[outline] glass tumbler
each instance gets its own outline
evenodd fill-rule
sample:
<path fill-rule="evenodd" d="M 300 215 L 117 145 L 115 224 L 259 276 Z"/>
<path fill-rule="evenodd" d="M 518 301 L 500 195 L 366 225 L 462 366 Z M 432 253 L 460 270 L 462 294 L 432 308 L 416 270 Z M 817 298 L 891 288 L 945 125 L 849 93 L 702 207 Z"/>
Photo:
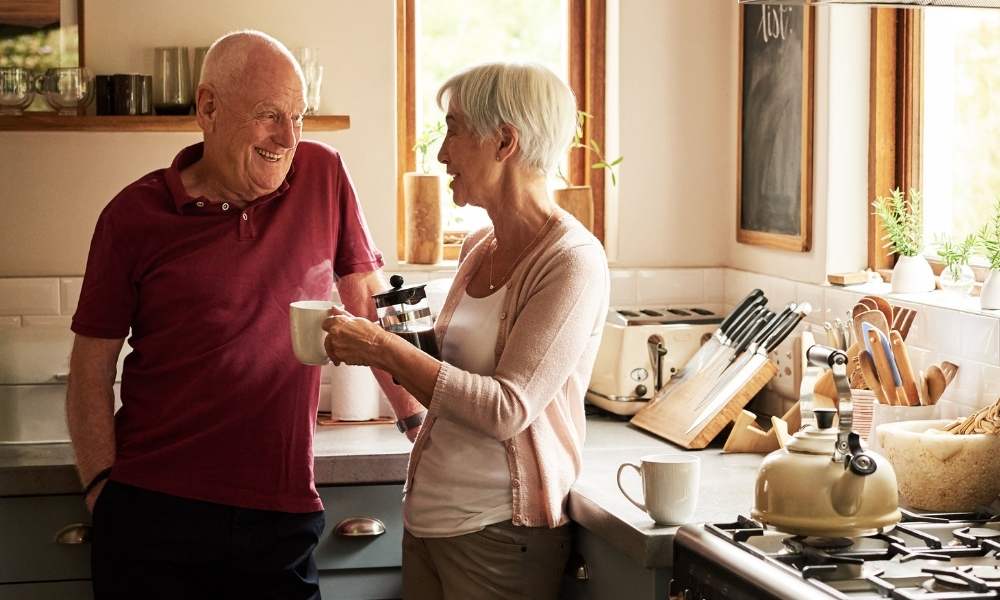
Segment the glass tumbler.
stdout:
<path fill-rule="evenodd" d="M 306 101 L 306 114 L 310 115 L 318 113 L 320 107 L 321 89 L 323 74 L 323 66 L 319 64 L 319 51 L 315 48 L 304 47 L 296 50 L 295 55 L 303 72 L 306 85 L 305 93 Z"/>
<path fill-rule="evenodd" d="M 188 115 L 191 107 L 191 75 L 187 47 L 162 47 L 154 49 L 153 105 L 157 115 Z"/>
<path fill-rule="evenodd" d="M 44 97 L 46 101 L 59 115 L 70 116 L 81 114 L 86 107 L 93 101 L 95 94 L 95 76 L 89 69 L 80 67 L 50 68 L 37 81 L 37 89 Z"/>
<path fill-rule="evenodd" d="M 31 75 L 27 70 L 19 67 L 1 67 L 0 72 L 0 115 L 21 115 L 26 107 L 30 105 L 34 97 L 35 93 Z"/>

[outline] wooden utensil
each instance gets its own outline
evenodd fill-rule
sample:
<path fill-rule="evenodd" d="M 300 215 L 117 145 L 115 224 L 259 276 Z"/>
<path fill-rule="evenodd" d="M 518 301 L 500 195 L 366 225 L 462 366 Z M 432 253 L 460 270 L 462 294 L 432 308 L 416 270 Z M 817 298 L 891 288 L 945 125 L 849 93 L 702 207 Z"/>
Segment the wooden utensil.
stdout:
<path fill-rule="evenodd" d="M 871 295 L 865 297 L 875 302 L 877 308 L 884 316 L 887 324 L 892 323 L 894 319 L 893 309 L 889 302 L 885 298 Z"/>
<path fill-rule="evenodd" d="M 871 297 L 867 296 L 860 299 L 858 303 L 867 306 L 869 310 L 879 310 L 878 305 Z"/>
<path fill-rule="evenodd" d="M 928 389 L 928 398 L 930 406 L 936 404 L 938 400 L 943 393 L 947 385 L 946 379 L 942 370 L 938 365 L 931 365 L 928 369 L 926 376 L 926 380 Z"/>
<path fill-rule="evenodd" d="M 871 354 L 884 396 L 890 405 L 900 405 L 900 400 L 896 388 L 893 382 L 892 372 L 892 368 L 889 363 L 889 358 L 882 347 L 881 342 L 877 331 L 870 329 L 866 333 L 866 338 L 869 342 L 866 346 L 867 351 Z"/>
<path fill-rule="evenodd" d="M 891 327 L 900 332 L 901 337 L 905 340 L 912 325 L 915 319 L 916 313 L 914 309 L 900 307 L 896 309 Z"/>
<path fill-rule="evenodd" d="M 921 370 L 918 373 L 918 392 L 921 405 L 930 405 L 928 386 L 925 371 Z"/>
<path fill-rule="evenodd" d="M 859 356 L 863 348 L 863 343 L 857 338 L 847 350 L 850 387 L 856 389 L 865 387 L 866 383 L 863 377 Z"/>
<path fill-rule="evenodd" d="M 940 366 L 941 371 L 942 371 L 945 378 L 946 386 L 950 384 L 955 378 L 959 369 L 958 365 L 954 363 L 947 361 L 943 361 Z"/>
<path fill-rule="evenodd" d="M 867 311 L 867 312 L 860 314 L 858 318 L 861 322 L 857 325 L 859 332 L 862 328 L 861 323 L 868 323 L 884 334 L 887 335 L 890 330 L 888 323 L 881 311 Z M 861 331 L 861 340 L 864 341 L 864 335 Z"/>
<path fill-rule="evenodd" d="M 876 369 L 872 355 L 866 350 L 862 350 L 859 354 L 859 360 L 863 376 L 866 383 L 875 395 L 879 402 L 883 404 L 890 404 L 887 399 L 883 390 L 877 374 Z"/>
<path fill-rule="evenodd" d="M 889 332 L 889 338 L 892 348 L 898 371 L 900 375 L 909 406 L 916 406 L 920 405 L 919 394 L 913 373 L 911 360 L 908 354 L 908 350 L 899 332 L 894 330 Z"/>

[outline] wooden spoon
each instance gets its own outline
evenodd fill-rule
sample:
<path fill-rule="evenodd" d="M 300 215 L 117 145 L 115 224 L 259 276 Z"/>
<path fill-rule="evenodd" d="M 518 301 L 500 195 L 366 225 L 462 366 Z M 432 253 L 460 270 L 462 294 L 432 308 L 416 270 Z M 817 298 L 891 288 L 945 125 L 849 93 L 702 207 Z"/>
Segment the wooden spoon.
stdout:
<path fill-rule="evenodd" d="M 859 359 L 862 372 L 865 382 L 872 391 L 880 403 L 885 404 L 889 404 L 884 393 L 876 371 L 876 368 L 872 356 L 866 350 L 862 350 L 859 354 Z"/>
<path fill-rule="evenodd" d="M 857 303 L 866 306 L 870 310 L 879 310 L 878 305 L 871 297 L 867 296 L 862 298 Z"/>
<path fill-rule="evenodd" d="M 884 298 L 877 296 L 867 296 L 865 297 L 875 302 L 877 308 L 884 316 L 887 324 L 892 323 L 894 320 L 893 309 L 889 302 Z M 888 334 L 888 328 L 883 332 Z"/>
<path fill-rule="evenodd" d="M 954 363 L 947 361 L 943 361 L 940 366 L 940 368 L 943 373 L 945 380 L 946 386 L 950 384 L 955 378 L 959 369 L 958 365 Z"/>
<path fill-rule="evenodd" d="M 937 365 L 931 365 L 928 369 L 926 375 L 926 382 L 928 390 L 928 398 L 930 406 L 936 404 L 938 400 L 943 393 L 947 385 L 947 381 L 941 368 Z"/>
<path fill-rule="evenodd" d="M 919 370 L 918 373 L 917 390 L 921 406 L 930 405 L 928 385 L 926 376 L 923 370 Z"/>

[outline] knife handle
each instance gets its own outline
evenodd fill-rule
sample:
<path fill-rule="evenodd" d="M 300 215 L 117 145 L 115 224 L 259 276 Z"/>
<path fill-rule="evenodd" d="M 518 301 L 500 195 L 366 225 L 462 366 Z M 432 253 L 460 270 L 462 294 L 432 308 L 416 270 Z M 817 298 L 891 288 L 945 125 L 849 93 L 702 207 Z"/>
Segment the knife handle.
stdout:
<path fill-rule="evenodd" d="M 750 328 L 762 311 L 766 310 L 762 304 L 754 304 L 740 318 L 727 337 L 728 339 L 726 345 L 732 347 L 738 343 Z"/>
<path fill-rule="evenodd" d="M 811 306 L 807 303 L 802 303 L 796 310 L 791 313 L 786 321 L 778 326 L 763 343 L 763 347 L 768 354 L 784 341 L 784 340 L 796 327 L 806 314 L 811 310 Z"/>
<path fill-rule="evenodd" d="M 909 406 L 915 406 L 920 405 L 919 394 L 907 348 L 899 331 L 893 329 L 889 334 L 889 338 L 893 351 L 899 373 Z"/>
<path fill-rule="evenodd" d="M 758 319 L 754 321 L 741 337 L 734 345 L 735 350 L 733 358 L 744 352 L 751 344 L 756 342 L 761 339 L 777 319 L 773 312 L 765 309 L 760 315 Z"/>
<path fill-rule="evenodd" d="M 720 324 L 719 327 L 723 334 L 728 336 L 729 333 L 735 325 L 740 316 L 759 298 L 763 297 L 763 292 L 759 289 L 754 289 L 740 302 Z"/>

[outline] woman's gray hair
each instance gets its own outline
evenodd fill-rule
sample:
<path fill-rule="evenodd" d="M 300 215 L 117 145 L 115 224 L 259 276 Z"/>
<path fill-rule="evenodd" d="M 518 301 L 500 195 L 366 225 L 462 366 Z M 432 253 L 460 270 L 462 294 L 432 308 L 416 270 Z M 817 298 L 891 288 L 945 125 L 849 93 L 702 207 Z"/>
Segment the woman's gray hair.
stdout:
<path fill-rule="evenodd" d="M 488 63 L 469 68 L 451 77 L 442 85 L 437 94 L 437 103 L 443 110 L 447 110 L 447 104 L 453 102 L 462 113 L 469 128 L 482 140 L 497 133 L 502 124 L 508 124 L 518 130 L 521 159 L 526 166 L 537 169 L 544 174 L 551 173 L 570 144 L 576 128 L 577 109 L 573 93 L 563 81 L 550 70 L 542 65 L 529 63 Z"/>

